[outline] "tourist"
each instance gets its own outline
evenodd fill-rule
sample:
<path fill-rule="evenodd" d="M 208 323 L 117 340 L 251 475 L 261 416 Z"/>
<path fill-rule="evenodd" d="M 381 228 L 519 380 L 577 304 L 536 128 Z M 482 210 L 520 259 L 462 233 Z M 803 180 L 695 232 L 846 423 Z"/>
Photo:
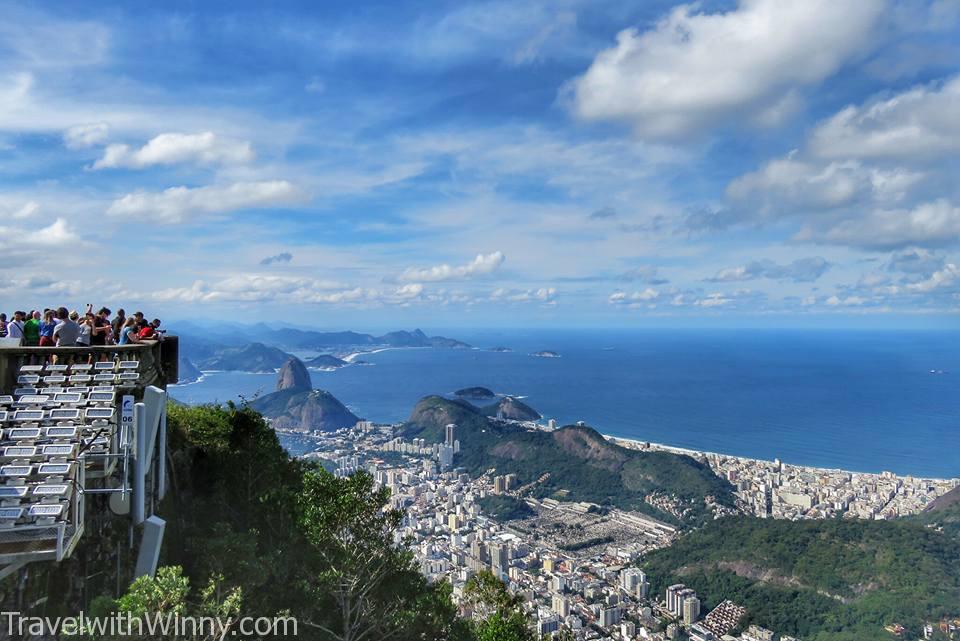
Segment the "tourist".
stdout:
<path fill-rule="evenodd" d="M 14 311 L 14 319 L 7 324 L 8 338 L 18 338 L 22 340 L 24 335 L 23 331 L 24 327 L 24 319 L 25 313 L 22 311 Z"/>
<path fill-rule="evenodd" d="M 30 347 L 35 347 L 40 345 L 40 325 L 41 313 L 36 310 L 32 310 L 28 315 L 23 327 L 24 340 L 23 345 Z"/>
<path fill-rule="evenodd" d="M 114 341 L 119 342 L 120 330 L 124 327 L 126 320 L 125 310 L 121 308 L 117 310 L 117 312 L 114 318 L 111 322 L 112 334 Z"/>
<path fill-rule="evenodd" d="M 70 315 L 65 307 L 60 307 L 57 311 L 57 316 L 59 322 L 52 333 L 58 347 L 70 347 L 75 346 L 80 334 L 80 327 L 74 320 L 77 316 L 76 310 Z"/>
<path fill-rule="evenodd" d="M 102 307 L 93 318 L 94 325 L 91 340 L 91 345 L 106 345 L 112 331 L 112 327 L 109 319 L 111 312 L 108 308 Z"/>
<path fill-rule="evenodd" d="M 44 313 L 43 318 L 40 324 L 40 333 L 39 346 L 44 347 L 52 347 L 56 345 L 54 337 L 54 331 L 57 325 L 54 314 L 54 310 L 48 309 Z"/>
<path fill-rule="evenodd" d="M 129 317 L 121 328 L 118 343 L 119 345 L 123 345 L 140 342 L 139 341 L 136 317 Z"/>
<path fill-rule="evenodd" d="M 94 329 L 94 323 L 95 315 L 91 312 L 86 312 L 79 323 L 80 331 L 76 341 L 76 346 L 81 347 L 90 347 L 92 342 L 92 336 Z"/>
<path fill-rule="evenodd" d="M 140 329 L 139 334 L 139 339 L 159 339 L 158 329 L 161 323 L 160 319 L 155 319 L 148 324 Z"/>
<path fill-rule="evenodd" d="M 4 313 L 0 313 L 0 338 L 7 337 L 7 315 Z"/>

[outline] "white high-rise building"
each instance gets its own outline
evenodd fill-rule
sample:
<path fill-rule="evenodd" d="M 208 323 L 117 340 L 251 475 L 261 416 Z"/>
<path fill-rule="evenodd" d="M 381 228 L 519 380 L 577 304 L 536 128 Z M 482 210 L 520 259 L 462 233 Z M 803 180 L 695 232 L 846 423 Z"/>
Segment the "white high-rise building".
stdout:
<path fill-rule="evenodd" d="M 678 614 L 678 594 L 687 587 L 683 584 L 675 584 L 670 586 L 666 590 L 666 607 L 668 611 L 674 614 Z"/>
<path fill-rule="evenodd" d="M 696 592 L 688 587 L 676 593 L 675 607 L 672 611 L 675 616 L 682 618 L 684 613 L 684 604 L 687 599 L 696 597 Z"/>
<path fill-rule="evenodd" d="M 438 458 L 441 470 L 447 470 L 451 468 L 453 463 L 454 450 L 453 446 L 444 444 L 439 446 Z"/>
<path fill-rule="evenodd" d="M 556 593 L 552 598 L 552 610 L 559 616 L 563 618 L 567 617 L 570 613 L 570 604 L 567 598 Z"/>
<path fill-rule="evenodd" d="M 621 617 L 621 609 L 617 606 L 603 608 L 600 613 L 599 620 L 600 626 L 606 628 L 620 623 Z"/>
<path fill-rule="evenodd" d="M 700 610 L 700 600 L 695 596 L 687 597 L 683 602 L 683 620 L 685 625 L 689 626 L 696 622 L 699 618 Z"/>

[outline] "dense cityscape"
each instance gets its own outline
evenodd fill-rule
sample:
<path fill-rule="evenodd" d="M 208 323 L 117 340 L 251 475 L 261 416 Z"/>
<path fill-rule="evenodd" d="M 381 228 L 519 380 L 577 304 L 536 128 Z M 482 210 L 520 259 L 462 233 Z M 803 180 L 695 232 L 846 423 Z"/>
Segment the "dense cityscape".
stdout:
<path fill-rule="evenodd" d="M 565 629 L 577 639 L 648 639 L 652 641 L 686 638 L 693 640 L 792 641 L 793 637 L 753 625 L 739 629 L 747 609 L 719 595 L 709 595 L 716 606 L 707 610 L 704 597 L 682 584 L 673 584 L 662 594 L 652 592 L 650 578 L 634 565 L 646 552 L 671 545 L 678 534 L 678 528 L 647 515 L 583 502 L 567 502 L 529 497 L 514 475 L 497 475 L 494 469 L 473 479 L 455 467 L 460 446 L 455 425 L 447 425 L 444 443 L 428 443 L 421 439 L 407 440 L 394 436 L 397 426 L 360 422 L 353 428 L 315 435 L 316 447 L 309 457 L 336 461 L 336 475 L 345 476 L 365 468 L 380 485 L 391 489 L 392 505 L 405 513 L 402 529 L 396 535 L 396 544 L 409 546 L 426 578 L 451 583 L 455 600 L 461 599 L 466 582 L 479 571 L 490 571 L 521 597 L 541 639 Z M 922 479 L 890 473 L 872 474 L 829 470 L 678 449 L 656 444 L 612 439 L 622 446 L 646 450 L 663 449 L 698 457 L 735 486 L 740 509 L 758 516 L 794 520 L 839 517 L 850 519 L 888 519 L 918 513 L 931 502 L 959 485 L 960 479 Z M 493 497 L 523 505 L 510 520 L 497 519 L 482 506 Z M 924 636 L 931 635 L 935 624 L 952 636 L 957 630 L 957 621 L 930 622 Z M 526 429 L 554 429 L 529 422 L 524 423 Z M 659 497 L 649 496 L 647 502 L 655 506 Z M 898 634 L 896 622 L 887 631 Z"/>

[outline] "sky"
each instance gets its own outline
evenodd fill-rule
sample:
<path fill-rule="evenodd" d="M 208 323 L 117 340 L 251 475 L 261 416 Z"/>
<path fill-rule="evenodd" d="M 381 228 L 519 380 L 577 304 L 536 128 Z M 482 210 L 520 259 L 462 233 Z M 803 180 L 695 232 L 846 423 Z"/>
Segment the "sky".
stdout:
<path fill-rule="evenodd" d="M 146 309 L 148 315 L 245 322 L 275 318 L 316 327 L 661 326 L 960 327 L 960 0 L 749 0 L 687 4 L 596 0 L 357 2 L 0 3 L 0 297 L 4 310 L 90 303 Z"/>

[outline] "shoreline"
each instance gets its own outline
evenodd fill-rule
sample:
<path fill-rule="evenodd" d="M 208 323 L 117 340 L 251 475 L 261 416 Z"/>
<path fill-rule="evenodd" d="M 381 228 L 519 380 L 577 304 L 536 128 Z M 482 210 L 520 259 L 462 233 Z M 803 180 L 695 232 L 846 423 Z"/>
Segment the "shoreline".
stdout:
<path fill-rule="evenodd" d="M 652 450 L 669 452 L 694 457 L 721 457 L 747 463 L 761 463 L 774 465 L 776 461 L 735 455 L 718 452 L 703 451 L 684 448 L 644 440 L 601 434 L 605 439 L 618 445 L 631 449 L 646 451 Z M 880 476 L 884 474 L 889 474 L 896 478 L 907 478 L 938 483 L 960 482 L 960 476 L 943 478 L 920 476 L 912 474 L 901 475 L 891 471 L 873 472 L 856 471 L 839 468 L 828 468 L 815 466 L 796 464 L 776 459 L 784 466 L 820 473 L 837 473 L 864 476 Z"/>
<path fill-rule="evenodd" d="M 387 351 L 396 350 L 428 349 L 433 349 L 432 347 L 424 346 L 409 346 L 405 347 L 385 347 L 368 350 L 364 350 L 350 353 L 340 358 L 345 362 L 352 363 L 359 356 L 367 354 L 374 354 Z"/>

